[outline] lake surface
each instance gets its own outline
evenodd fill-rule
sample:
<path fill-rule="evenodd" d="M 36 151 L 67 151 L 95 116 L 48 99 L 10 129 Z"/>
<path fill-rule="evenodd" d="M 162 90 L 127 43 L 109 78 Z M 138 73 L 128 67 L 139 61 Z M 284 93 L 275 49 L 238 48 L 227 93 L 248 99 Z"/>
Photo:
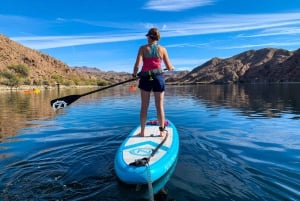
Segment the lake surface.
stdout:
<path fill-rule="evenodd" d="M 265 201 L 300 200 L 300 84 L 287 84 L 257 85 L 213 85 L 167 86 L 165 101 L 166 117 L 176 125 L 180 136 L 180 151 L 176 166 L 165 182 L 164 188 L 168 193 L 168 200 L 173 199 L 180 201 L 245 201 L 267 200 Z M 61 96 L 84 93 L 93 89 L 72 89 L 60 91 L 43 91 L 37 95 L 18 92 L 2 92 L 0 98 L 0 200 L 80 200 L 129 201 L 146 199 L 136 187 L 121 184 L 114 173 L 113 160 L 118 147 L 133 128 L 139 124 L 139 115 L 140 97 L 138 91 L 130 91 L 127 86 L 108 89 L 82 98 L 62 110 L 54 111 L 49 105 L 50 100 Z M 156 116 L 153 100 L 149 109 L 149 118 Z"/>

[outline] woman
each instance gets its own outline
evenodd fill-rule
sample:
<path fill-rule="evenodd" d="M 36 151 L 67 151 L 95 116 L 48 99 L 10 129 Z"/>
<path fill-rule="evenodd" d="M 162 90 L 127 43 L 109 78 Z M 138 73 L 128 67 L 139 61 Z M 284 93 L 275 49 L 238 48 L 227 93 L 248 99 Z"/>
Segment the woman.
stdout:
<path fill-rule="evenodd" d="M 147 118 L 147 113 L 149 105 L 150 99 L 150 94 L 152 90 L 154 92 L 155 104 L 157 113 L 157 117 L 159 124 L 160 136 L 164 137 L 166 133 L 165 128 L 164 97 L 165 85 L 165 81 L 161 64 L 162 60 L 164 62 L 165 66 L 169 71 L 174 69 L 169 59 L 167 51 L 163 46 L 157 44 L 160 38 L 160 34 L 158 28 L 151 28 L 146 35 L 148 43 L 140 47 L 138 53 L 135 64 L 133 70 L 133 76 L 136 77 L 139 69 L 139 65 L 143 62 L 141 70 L 139 74 L 140 79 L 139 82 L 139 86 L 141 93 L 141 108 L 140 115 L 141 131 L 140 136 L 144 136 L 145 127 Z"/>

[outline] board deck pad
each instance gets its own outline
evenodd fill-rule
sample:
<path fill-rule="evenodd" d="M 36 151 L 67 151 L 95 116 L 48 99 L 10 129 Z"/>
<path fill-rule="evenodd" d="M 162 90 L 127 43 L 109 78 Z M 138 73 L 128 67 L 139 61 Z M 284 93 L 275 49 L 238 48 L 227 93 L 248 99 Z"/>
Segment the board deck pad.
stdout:
<path fill-rule="evenodd" d="M 137 128 L 132 136 L 130 136 L 128 140 L 125 144 L 123 151 L 123 158 L 126 163 L 129 164 L 135 161 L 144 157 L 149 157 L 154 149 L 161 143 L 164 137 L 160 136 L 159 126 L 147 125 L 146 124 L 145 130 L 144 137 L 140 137 L 140 127 Z M 154 155 L 151 159 L 149 163 L 150 165 L 158 160 L 165 155 L 172 143 L 172 139 L 173 129 L 171 128 L 166 128 L 167 132 L 168 132 L 168 136 L 166 140 L 160 148 Z"/>
<path fill-rule="evenodd" d="M 174 124 L 166 119 L 165 124 L 165 128 L 167 132 L 166 136 L 160 136 L 159 124 L 157 120 L 148 120 L 145 129 L 144 137 L 140 136 L 141 127 L 140 125 L 133 129 L 120 146 L 115 156 L 114 169 L 119 179 L 124 182 L 130 184 L 145 184 L 149 182 L 149 174 L 152 182 L 156 181 L 160 178 L 164 176 L 173 165 L 176 162 L 179 150 L 179 137 L 178 132 Z"/>

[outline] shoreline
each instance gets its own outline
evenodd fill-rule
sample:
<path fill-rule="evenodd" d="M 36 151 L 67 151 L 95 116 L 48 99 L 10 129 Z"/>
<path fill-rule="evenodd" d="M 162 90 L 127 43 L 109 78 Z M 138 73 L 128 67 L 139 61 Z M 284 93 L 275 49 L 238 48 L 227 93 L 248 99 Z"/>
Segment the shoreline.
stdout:
<path fill-rule="evenodd" d="M 22 85 L 18 87 L 11 87 L 3 85 L 0 85 L 0 92 L 9 91 L 15 91 L 32 90 L 38 89 L 41 90 L 49 90 L 58 89 L 58 87 L 56 86 L 37 85 Z M 100 86 L 90 85 L 84 85 L 78 86 L 74 85 L 70 86 L 60 85 L 59 88 L 60 89 L 80 88 L 97 88 Z"/>
<path fill-rule="evenodd" d="M 238 85 L 249 84 L 299 84 L 300 82 L 270 82 L 266 83 L 264 82 L 244 83 L 215 83 L 195 82 L 166 82 L 166 85 L 223 85 L 234 84 Z M 23 85 L 16 87 L 12 87 L 4 85 L 0 85 L 0 92 L 7 91 L 13 91 L 32 90 L 36 89 L 43 90 L 49 90 L 58 89 L 58 86 L 56 85 L 48 86 L 50 85 Z M 59 89 L 66 89 L 75 88 L 73 89 L 80 88 L 97 88 L 106 87 L 110 85 L 103 86 L 89 85 L 73 85 L 69 86 L 63 85 L 59 85 Z"/>

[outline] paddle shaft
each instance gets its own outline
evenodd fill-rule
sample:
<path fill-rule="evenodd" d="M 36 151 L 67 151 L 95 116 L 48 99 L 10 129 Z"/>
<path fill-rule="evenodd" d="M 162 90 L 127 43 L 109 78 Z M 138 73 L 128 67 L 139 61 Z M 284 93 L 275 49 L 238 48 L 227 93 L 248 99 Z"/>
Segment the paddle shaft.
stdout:
<path fill-rule="evenodd" d="M 128 82 L 134 81 L 138 79 L 139 79 L 139 77 L 135 77 L 137 78 L 134 78 L 121 82 L 97 89 L 83 94 L 75 95 L 71 95 L 55 99 L 51 100 L 50 102 L 51 106 L 55 109 L 61 109 L 69 105 L 77 100 L 82 97 L 94 93 L 110 88 L 120 85 L 121 85 Z"/>
<path fill-rule="evenodd" d="M 100 91 L 110 88 L 123 84 L 129 82 L 134 81 L 138 79 L 139 79 L 139 77 L 135 77 L 137 78 L 134 78 L 118 83 L 104 87 L 96 90 L 85 93 L 80 95 L 81 97 L 84 96 Z M 164 69 L 163 72 L 167 71 L 167 69 Z"/>
<path fill-rule="evenodd" d="M 140 78 L 138 78 L 137 76 L 137 78 L 133 78 L 122 82 L 110 85 L 99 89 L 88 92 L 80 95 L 81 97 L 97 92 L 110 88 L 120 85 L 124 84 L 125 83 L 134 81 Z"/>
<path fill-rule="evenodd" d="M 55 109 L 61 109 L 69 105 L 77 100 L 82 97 L 90 94 L 104 90 L 110 88 L 120 85 L 121 85 L 128 82 L 134 81 L 140 78 L 138 77 L 136 77 L 119 83 L 114 84 L 91 91 L 83 94 L 75 95 L 71 95 L 55 99 L 51 100 L 50 102 L 51 106 Z M 167 69 L 164 69 L 163 72 L 167 71 Z"/>

